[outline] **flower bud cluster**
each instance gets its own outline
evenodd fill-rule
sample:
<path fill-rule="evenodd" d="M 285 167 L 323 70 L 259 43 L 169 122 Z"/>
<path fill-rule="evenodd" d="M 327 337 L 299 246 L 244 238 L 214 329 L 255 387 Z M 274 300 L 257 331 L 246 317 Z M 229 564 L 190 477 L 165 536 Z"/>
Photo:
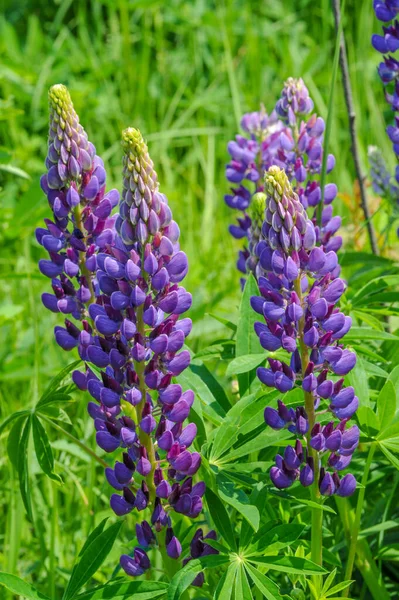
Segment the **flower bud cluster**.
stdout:
<path fill-rule="evenodd" d="M 92 398 L 88 405 L 88 411 L 94 422 L 97 445 L 107 453 L 119 452 L 118 460 L 104 471 L 107 480 L 115 491 L 110 500 L 111 507 L 118 516 L 148 509 L 151 518 L 136 526 L 138 545 L 131 556 L 123 555 L 120 563 L 127 574 L 138 577 L 150 567 L 147 549 L 158 542 L 158 534 L 162 533 L 167 555 L 177 560 L 183 549 L 173 531 L 171 517 L 172 511 L 195 519 L 201 511 L 205 484 L 192 481 L 201 464 L 201 457 L 192 447 L 197 431 L 195 423 L 186 423 L 195 395 L 172 381 L 190 364 L 190 353 L 184 349 L 185 339 L 191 330 L 191 319 L 181 317 L 191 306 L 192 296 L 180 285 L 188 270 L 187 256 L 179 248 L 179 229 L 173 218 L 166 196 L 159 192 L 158 180 L 144 140 L 138 130 L 128 128 L 122 134 L 123 160 L 123 191 L 118 214 L 111 216 L 111 211 L 118 202 L 119 194 L 114 190 L 105 194 L 105 169 L 79 122 L 66 88 L 55 85 L 50 91 L 50 128 L 47 173 L 42 179 L 42 186 L 47 195 L 55 217 L 36 233 L 39 241 L 49 252 L 50 261 L 40 261 L 40 270 L 52 279 L 54 295 L 44 294 L 43 301 L 46 307 L 55 312 L 70 313 L 76 322 L 66 318 L 65 327 L 55 327 L 55 340 L 65 350 L 77 349 L 86 369 L 73 372 L 73 380 L 79 389 L 88 391 Z"/>
<path fill-rule="evenodd" d="M 345 288 L 344 282 L 336 275 L 338 263 L 336 252 L 326 245 L 316 246 L 317 235 L 315 227 L 293 189 L 285 172 L 273 165 L 265 175 L 266 211 L 260 239 L 255 248 L 259 261 L 256 269 L 261 296 L 251 298 L 251 306 L 264 320 L 255 323 L 255 329 L 263 348 L 270 352 L 282 349 L 291 355 L 290 363 L 268 357 L 268 367 L 258 367 L 257 374 L 262 383 L 285 393 L 300 385 L 308 402 L 294 409 L 279 401 L 277 410 L 271 407 L 265 409 L 265 422 L 275 429 L 287 428 L 298 437 L 295 449 L 288 445 L 283 456 L 278 455 L 270 474 L 273 482 L 279 488 L 290 487 L 298 478 L 304 486 L 311 485 L 317 474 L 320 493 L 324 495 L 338 494 L 347 496 L 355 490 L 356 483 L 352 475 L 348 474 L 341 481 L 337 472 L 347 467 L 359 440 L 359 429 L 355 426 L 347 429 L 346 424 L 358 408 L 358 400 L 352 387 L 345 387 L 343 378 L 355 365 L 356 355 L 342 345 L 342 339 L 351 327 L 351 319 L 340 311 L 337 304 Z M 330 413 L 333 418 L 324 424 L 324 415 Z M 307 448 L 303 449 L 301 439 L 307 439 Z M 319 413 L 317 420 L 313 412 L 318 409 Z M 309 418 L 309 407 L 313 415 Z M 326 471 L 329 466 L 334 472 Z"/>

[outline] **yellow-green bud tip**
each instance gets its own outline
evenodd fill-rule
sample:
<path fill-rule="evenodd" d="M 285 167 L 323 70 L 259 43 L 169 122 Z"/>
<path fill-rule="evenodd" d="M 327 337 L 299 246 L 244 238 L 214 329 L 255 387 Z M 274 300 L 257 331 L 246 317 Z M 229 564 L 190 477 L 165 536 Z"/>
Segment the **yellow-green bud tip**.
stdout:
<path fill-rule="evenodd" d="M 277 166 L 273 165 L 268 170 L 265 174 L 265 188 L 267 193 L 275 198 L 277 191 L 277 195 L 281 197 L 284 193 L 289 196 L 293 194 L 292 188 L 285 171 Z"/>
<path fill-rule="evenodd" d="M 266 207 L 266 196 L 263 192 L 259 192 L 253 195 L 249 210 L 252 221 L 261 222 L 264 220 L 264 215 Z"/>
<path fill-rule="evenodd" d="M 140 131 L 134 128 L 126 128 L 122 133 L 122 145 L 123 149 L 127 154 L 131 154 L 135 157 L 140 158 L 148 154 L 148 149 Z"/>
<path fill-rule="evenodd" d="M 56 84 L 49 89 L 48 95 L 50 107 L 54 110 L 58 112 L 59 109 L 64 109 L 72 106 L 72 101 L 68 90 L 65 85 L 61 84 Z"/>

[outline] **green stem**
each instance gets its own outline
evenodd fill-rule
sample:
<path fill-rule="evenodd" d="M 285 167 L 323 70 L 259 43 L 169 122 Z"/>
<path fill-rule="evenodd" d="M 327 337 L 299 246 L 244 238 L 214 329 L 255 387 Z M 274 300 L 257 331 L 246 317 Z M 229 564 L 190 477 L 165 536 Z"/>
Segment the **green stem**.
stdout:
<path fill-rule="evenodd" d="M 376 448 L 376 444 L 371 444 L 361 482 L 362 487 L 359 491 L 358 499 L 356 509 L 354 525 L 351 531 L 350 543 L 348 557 L 346 567 L 344 580 L 351 580 L 356 553 L 357 540 L 359 535 L 361 518 L 365 494 L 367 482 L 372 461 Z M 343 590 L 342 597 L 348 597 L 349 590 L 349 586 Z"/>
<path fill-rule="evenodd" d="M 146 433 L 139 427 L 139 439 L 142 446 L 146 449 L 151 466 L 151 470 L 146 477 L 147 486 L 149 490 L 150 500 L 153 504 L 155 502 L 156 492 L 154 481 L 154 473 L 156 466 L 155 450 L 151 436 Z M 146 400 L 147 389 L 145 381 L 145 365 L 144 361 L 134 361 L 135 368 L 139 381 L 139 387 L 142 397 L 140 403 L 136 406 L 137 424 L 139 422 Z M 136 321 L 137 331 L 141 336 L 144 341 L 145 339 L 145 326 L 143 318 L 143 305 L 137 308 Z"/>
<path fill-rule="evenodd" d="M 72 434 L 64 429 L 47 417 L 41 414 L 41 418 L 47 422 L 53 427 L 64 434 L 66 437 L 70 439 L 80 447 L 103 467 L 105 468 L 109 466 L 107 462 L 100 457 L 91 449 L 82 442 Z"/>
<path fill-rule="evenodd" d="M 321 498 L 319 487 L 319 479 L 320 469 L 318 453 L 311 447 L 311 432 L 315 424 L 316 420 L 314 405 L 314 396 L 309 392 L 304 392 L 305 406 L 306 411 L 309 422 L 309 428 L 306 436 L 307 440 L 307 451 L 309 456 L 313 458 L 314 466 L 314 481 L 310 488 L 311 500 L 320 504 Z M 321 566 L 322 564 L 322 533 L 323 511 L 317 508 L 312 508 L 311 548 L 311 555 L 312 561 Z M 299 321 L 299 342 L 302 372 L 302 376 L 304 376 L 309 363 L 309 350 L 304 341 L 305 309 L 302 317 Z M 302 307 L 302 293 L 300 276 L 294 281 L 294 288 Z M 315 575 L 314 579 L 317 590 L 320 583 L 320 577 Z"/>

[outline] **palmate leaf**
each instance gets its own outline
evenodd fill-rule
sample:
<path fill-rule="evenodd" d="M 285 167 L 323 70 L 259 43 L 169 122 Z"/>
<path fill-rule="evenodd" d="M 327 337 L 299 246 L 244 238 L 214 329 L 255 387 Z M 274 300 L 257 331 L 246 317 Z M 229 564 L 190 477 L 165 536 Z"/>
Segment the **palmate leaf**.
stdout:
<path fill-rule="evenodd" d="M 240 600 L 253 600 L 253 598 L 250 586 L 244 565 L 240 564 L 239 568 L 236 575 L 236 597 L 240 598 Z"/>
<path fill-rule="evenodd" d="M 119 521 L 105 530 L 99 531 L 98 535 L 92 539 L 91 543 L 87 545 L 85 549 L 79 557 L 79 561 L 75 565 L 66 589 L 63 596 L 63 600 L 69 600 L 74 597 L 84 584 L 88 582 L 102 564 L 110 552 L 122 525 L 124 521 Z"/>
<path fill-rule="evenodd" d="M 351 300 L 353 306 L 367 306 L 373 301 L 373 297 L 384 290 L 399 286 L 399 275 L 386 275 L 384 276 L 378 277 L 369 281 L 359 290 L 354 295 Z"/>
<path fill-rule="evenodd" d="M 49 598 L 37 590 L 31 585 L 21 579 L 15 575 L 3 572 L 0 572 L 0 586 L 4 586 L 8 590 L 14 594 L 19 598 L 25 598 L 29 600 L 49 600 Z"/>
<path fill-rule="evenodd" d="M 78 365 L 82 363 L 80 359 L 71 363 L 64 368 L 52 379 L 36 405 L 36 409 L 43 404 L 50 402 L 50 396 L 57 391 L 63 381 L 69 373 L 73 370 L 78 367 Z"/>
<path fill-rule="evenodd" d="M 258 510 L 261 518 L 267 499 L 267 494 L 265 490 L 265 484 L 258 482 L 253 488 L 249 499 L 251 504 L 255 506 Z M 240 544 L 240 548 L 245 548 L 251 541 L 253 537 L 253 531 L 252 527 L 247 520 L 243 520 L 241 527 L 240 538 L 239 542 Z"/>
<path fill-rule="evenodd" d="M 305 524 L 300 524 L 293 523 L 287 524 L 279 525 L 265 532 L 262 536 L 255 540 L 253 546 L 249 546 L 249 553 L 252 547 L 256 553 L 263 551 L 268 553 L 271 552 L 277 552 L 293 544 L 302 534 L 306 526 Z"/>
<path fill-rule="evenodd" d="M 383 387 L 378 397 L 377 402 L 377 415 L 379 420 L 381 432 L 388 428 L 392 423 L 396 410 L 396 393 L 395 388 L 392 381 L 388 380 Z"/>

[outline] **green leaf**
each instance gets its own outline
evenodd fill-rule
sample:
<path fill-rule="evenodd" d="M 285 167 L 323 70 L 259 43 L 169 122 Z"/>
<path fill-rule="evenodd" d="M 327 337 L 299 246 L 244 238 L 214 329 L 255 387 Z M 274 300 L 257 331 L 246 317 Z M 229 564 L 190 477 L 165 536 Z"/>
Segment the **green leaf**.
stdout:
<path fill-rule="evenodd" d="M 358 409 L 356 414 L 356 418 L 358 421 L 361 431 L 367 435 L 368 437 L 372 438 L 378 434 L 380 427 L 378 416 L 374 412 L 369 406 L 363 406 Z"/>
<path fill-rule="evenodd" d="M 336 515 L 336 511 L 326 504 L 321 504 L 314 501 L 303 498 L 300 495 L 296 496 L 285 491 L 281 490 L 277 490 L 273 488 L 268 488 L 268 492 L 273 495 L 287 500 L 298 504 L 302 504 L 318 510 L 322 510 Z M 300 493 L 307 490 L 298 486 L 298 492 Z"/>
<path fill-rule="evenodd" d="M 399 469 L 399 459 L 395 457 L 395 455 L 390 452 L 390 451 L 383 442 L 379 442 L 379 447 L 386 457 L 398 471 Z"/>
<path fill-rule="evenodd" d="M 216 315 L 212 313 L 208 313 L 208 317 L 209 316 L 214 319 L 221 323 L 227 327 L 232 331 L 235 333 L 237 329 L 237 325 L 230 321 L 222 317 Z"/>
<path fill-rule="evenodd" d="M 263 574 L 250 564 L 246 562 L 245 564 L 245 568 L 248 573 L 256 586 L 264 596 L 268 600 L 281 600 L 281 596 L 279 593 L 279 588 L 270 578 Z"/>
<path fill-rule="evenodd" d="M 13 421 L 24 415 L 27 415 L 31 412 L 27 410 L 23 410 L 21 411 L 17 411 L 8 416 L 0 425 L 0 435 L 8 425 Z"/>
<path fill-rule="evenodd" d="M 96 587 L 75 597 L 75 600 L 129 600 L 134 598 L 134 600 L 150 600 L 155 598 L 159 598 L 165 595 L 169 584 L 163 582 L 147 581 L 138 581 L 126 582 L 126 578 L 119 581 L 111 581 L 107 584 Z"/>
<path fill-rule="evenodd" d="M 205 383 L 208 388 L 211 392 L 213 396 L 221 407 L 223 412 L 219 411 L 222 416 L 230 410 L 231 404 L 227 397 L 227 396 L 223 387 L 217 380 L 211 372 L 205 365 L 201 364 L 202 365 L 191 364 L 189 368 L 194 373 Z"/>
<path fill-rule="evenodd" d="M 260 564 L 272 570 L 302 575 L 314 575 L 325 574 L 326 570 L 322 567 L 305 558 L 290 556 L 258 556 L 247 558 L 251 563 Z"/>
<path fill-rule="evenodd" d="M 30 600 L 49 600 L 49 598 L 37 590 L 32 586 L 18 577 L 12 574 L 9 574 L 4 572 L 0 572 L 0 586 L 4 586 L 8 590 L 20 598 L 26 598 Z"/>
<path fill-rule="evenodd" d="M 8 435 L 7 442 L 7 452 L 11 462 L 15 469 L 18 469 L 19 445 L 23 428 L 27 419 L 25 415 L 21 415 L 14 423 Z"/>
<path fill-rule="evenodd" d="M 337 569 L 334 569 L 327 577 L 323 585 L 321 595 L 325 595 L 326 593 L 330 588 L 334 580 L 336 575 Z"/>
<path fill-rule="evenodd" d="M 293 436 L 288 430 L 284 430 L 276 431 L 267 429 L 258 436 L 229 453 L 228 455 L 219 460 L 219 464 L 225 464 L 254 452 L 261 450 L 270 446 L 280 446 L 282 441 Z"/>
<path fill-rule="evenodd" d="M 204 568 L 215 568 L 230 562 L 229 556 L 224 555 L 210 555 L 192 560 L 188 563 L 180 570 L 175 574 L 170 582 L 167 593 L 167 600 L 179 600 L 184 591 L 191 585 L 197 574 L 204 570 Z"/>
<path fill-rule="evenodd" d="M 359 399 L 360 406 L 370 406 L 370 398 L 369 393 L 368 378 L 364 364 L 362 359 L 358 357 L 357 362 L 354 368 L 347 376 L 348 383 L 353 386 Z"/>
<path fill-rule="evenodd" d="M 252 308 L 250 302 L 251 297 L 259 295 L 259 290 L 254 276 L 250 274 L 245 284 L 239 311 L 239 319 L 237 327 L 236 348 L 236 357 L 244 356 L 254 354 L 258 355 L 262 353 L 262 349 L 257 335 L 254 330 L 254 323 L 258 320 L 258 316 Z M 248 391 L 252 378 L 251 373 L 245 373 L 239 376 L 239 382 L 241 397 L 247 389 Z"/>
<path fill-rule="evenodd" d="M 81 359 L 71 363 L 61 370 L 50 382 L 48 386 L 39 400 L 36 406 L 36 410 L 40 406 L 48 401 L 50 395 L 57 390 L 62 382 L 71 371 L 75 369 L 78 365 L 82 363 Z"/>
<path fill-rule="evenodd" d="M 66 589 L 63 596 L 63 600 L 71 600 L 81 588 L 96 572 L 102 564 L 110 552 L 121 527 L 124 521 L 119 521 L 103 531 L 89 544 L 74 567 Z"/>
<path fill-rule="evenodd" d="M 226 371 L 226 376 L 237 375 L 250 372 L 261 364 L 265 362 L 268 354 L 264 352 L 259 354 L 254 354 L 239 356 L 232 360 L 229 364 Z"/>
<path fill-rule="evenodd" d="M 344 581 L 339 583 L 332 588 L 326 593 L 325 594 L 326 597 L 330 597 L 334 594 L 335 594 L 344 589 L 345 589 L 351 585 L 354 581 L 355 580 L 347 580 L 349 581 Z M 333 598 L 330 599 L 333 600 Z"/>
<path fill-rule="evenodd" d="M 368 282 L 359 290 L 356 293 L 352 298 L 352 305 L 354 306 L 359 305 L 368 306 L 373 300 L 373 295 L 377 294 L 391 286 L 395 286 L 399 285 L 399 277 L 396 275 L 387 275 L 375 278 Z"/>
<path fill-rule="evenodd" d="M 253 598 L 250 586 L 245 569 L 243 564 L 241 564 L 237 572 L 236 579 L 236 598 L 240 598 L 240 600 L 253 600 Z"/>
<path fill-rule="evenodd" d="M 35 451 L 38 462 L 42 470 L 49 478 L 59 482 L 61 482 L 61 478 L 53 472 L 54 468 L 54 460 L 52 451 L 47 434 L 43 426 L 37 416 L 33 413 L 32 418 L 32 428 Z"/>
<path fill-rule="evenodd" d="M 87 538 L 78 555 L 78 557 L 82 556 L 86 550 L 90 545 L 104 530 L 109 517 L 106 517 L 97 525 L 89 535 Z"/>
<path fill-rule="evenodd" d="M 224 475 L 220 474 L 217 477 L 217 488 L 219 497 L 226 503 L 230 505 L 238 511 L 247 521 L 255 532 L 258 530 L 260 518 L 259 512 L 256 506 L 250 504 L 248 497 L 243 490 L 236 487 L 233 482 L 229 481 Z"/>
<path fill-rule="evenodd" d="M 271 552 L 278 552 L 284 548 L 293 544 L 302 534 L 306 526 L 305 524 L 297 524 L 293 523 L 291 524 L 287 524 L 279 525 L 268 531 L 257 540 L 256 540 L 255 545 L 258 549 L 268 553 Z"/>
<path fill-rule="evenodd" d="M 265 489 L 265 485 L 261 482 L 258 482 L 253 488 L 249 499 L 251 504 L 257 507 L 260 517 L 262 516 L 263 510 L 265 506 L 267 498 L 267 494 Z M 250 543 L 253 536 L 253 531 L 252 527 L 247 520 L 243 520 L 241 528 L 240 537 L 240 547 L 244 548 Z"/>
<path fill-rule="evenodd" d="M 224 576 L 223 581 L 220 587 L 215 594 L 215 600 L 231 600 L 234 589 L 236 576 L 239 565 L 238 561 L 230 564 L 227 571 Z"/>
<path fill-rule="evenodd" d="M 31 418 L 28 417 L 23 430 L 18 449 L 17 469 L 18 473 L 21 496 L 29 519 L 33 521 L 32 509 L 30 493 L 28 461 L 28 449 L 31 426 Z"/>
<path fill-rule="evenodd" d="M 236 545 L 235 536 L 230 517 L 218 496 L 207 486 L 206 493 L 206 497 L 208 508 L 216 529 L 221 536 L 222 536 L 226 543 L 232 551 L 236 551 Z"/>
<path fill-rule="evenodd" d="M 388 379 L 379 394 L 377 401 L 377 415 L 379 419 L 380 425 L 380 430 L 382 431 L 392 424 L 392 421 L 396 411 L 396 394 L 394 384 Z"/>

